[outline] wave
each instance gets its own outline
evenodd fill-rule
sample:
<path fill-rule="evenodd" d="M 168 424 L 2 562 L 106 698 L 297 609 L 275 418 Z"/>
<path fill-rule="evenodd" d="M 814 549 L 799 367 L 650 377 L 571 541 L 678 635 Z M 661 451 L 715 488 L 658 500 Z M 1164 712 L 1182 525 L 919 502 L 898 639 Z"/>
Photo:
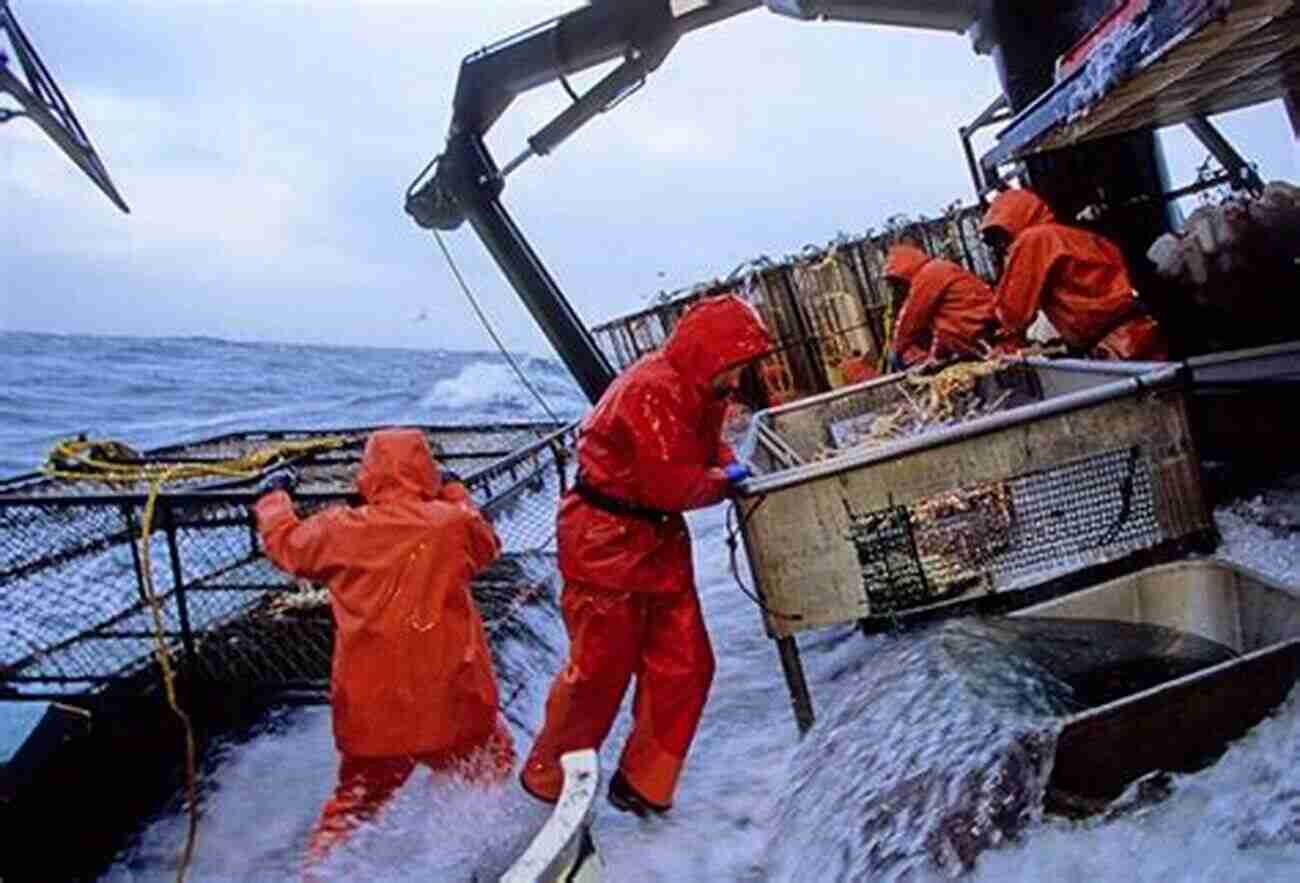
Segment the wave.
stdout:
<path fill-rule="evenodd" d="M 442 411 L 498 413 L 507 409 L 519 413 L 522 417 L 545 418 L 545 411 L 508 365 L 503 362 L 481 360 L 464 366 L 456 376 L 439 380 L 420 402 L 424 408 Z M 541 360 L 530 359 L 522 365 L 527 377 L 555 412 L 567 417 L 577 416 L 586 402 L 566 374 L 556 373 L 551 366 Z"/>

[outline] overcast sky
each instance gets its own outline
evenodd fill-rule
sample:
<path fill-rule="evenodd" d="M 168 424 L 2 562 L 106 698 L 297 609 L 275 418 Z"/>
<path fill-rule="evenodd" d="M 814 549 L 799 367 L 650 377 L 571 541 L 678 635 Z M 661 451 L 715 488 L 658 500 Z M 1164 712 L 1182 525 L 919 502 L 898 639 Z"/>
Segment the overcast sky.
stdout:
<path fill-rule="evenodd" d="M 27 121 L 0 125 L 0 215 L 5 242 L 0 258 L 0 329 L 138 335 L 209 335 L 234 339 L 477 349 L 488 345 L 428 234 L 414 226 L 401 208 L 405 186 L 443 143 L 459 61 L 469 50 L 577 5 L 544 0 L 380 2 L 12 0 L 10 4 L 86 128 L 133 212 L 123 216 Z M 760 10 L 688 36 L 642 91 L 509 179 L 504 200 L 582 316 L 593 323 L 642 306 L 655 294 L 720 275 L 759 253 L 777 257 L 844 232 L 858 234 L 899 212 L 934 214 L 956 199 L 971 201 L 971 186 L 956 132 L 999 92 L 994 69 L 961 35 L 787 20 Z M 510 346 L 539 353 L 549 350 L 524 309 L 466 225 L 447 241 Z M 1282 108 L 1270 104 L 1220 121 L 1267 178 L 1300 179 L 1296 151 Z M 516 102 L 488 141 L 502 164 L 569 99 L 553 84 Z M 1183 182 L 1204 153 L 1180 133 L 1169 141 L 1175 177 Z M 412 321 L 424 309 L 433 321 Z"/>

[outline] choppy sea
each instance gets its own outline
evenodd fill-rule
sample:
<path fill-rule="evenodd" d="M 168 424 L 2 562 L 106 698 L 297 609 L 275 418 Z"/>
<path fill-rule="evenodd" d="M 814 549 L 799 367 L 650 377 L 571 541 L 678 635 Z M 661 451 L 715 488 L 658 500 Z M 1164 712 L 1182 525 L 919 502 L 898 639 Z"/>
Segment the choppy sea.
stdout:
<path fill-rule="evenodd" d="M 933 848 L 937 832 L 971 800 L 970 782 L 1008 781 L 1024 805 L 997 823 L 965 877 L 983 881 L 1286 881 L 1300 879 L 1300 699 L 1295 695 L 1205 771 L 1173 777 L 1166 798 L 1082 823 L 1042 816 L 1033 801 L 1043 770 L 1018 758 L 1031 755 L 1043 715 L 1031 704 L 1010 712 L 975 707 L 959 680 L 925 677 L 933 635 L 863 638 L 848 630 L 831 630 L 800 639 L 811 684 L 822 713 L 812 733 L 798 740 L 776 654 L 752 603 L 738 591 L 728 567 L 722 506 L 692 515 L 697 577 L 719 664 L 713 690 L 671 815 L 643 822 L 600 805 L 593 830 L 611 881 L 943 880 L 962 869 Z M 83 432 L 145 448 L 237 430 L 483 422 L 546 417 L 498 354 L 237 343 L 207 338 L 150 339 L 4 333 L 0 335 L 0 476 L 31 470 L 56 439 Z M 210 781 L 190 880 L 296 880 L 302 846 L 337 770 L 327 708 L 281 710 L 259 736 L 210 748 Z M 432 782 L 416 775 L 375 823 L 365 828 L 327 871 L 338 880 L 494 880 L 541 823 L 545 813 L 512 784 L 490 791 Z M 1288 520 L 1300 501 L 1300 484 L 1283 484 L 1217 510 L 1225 555 L 1300 590 L 1300 527 Z M 516 747 L 523 754 L 539 721 L 547 683 L 565 655 L 565 636 L 553 604 L 527 612 L 528 639 L 510 647 L 518 684 Z M 112 881 L 172 880 L 185 820 L 167 811 L 146 823 L 103 878 Z M 556 412 L 576 418 L 587 406 L 561 364 L 531 357 L 524 368 Z M 613 766 L 628 723 L 624 713 L 601 758 Z M 910 800 L 880 803 L 900 781 Z"/>

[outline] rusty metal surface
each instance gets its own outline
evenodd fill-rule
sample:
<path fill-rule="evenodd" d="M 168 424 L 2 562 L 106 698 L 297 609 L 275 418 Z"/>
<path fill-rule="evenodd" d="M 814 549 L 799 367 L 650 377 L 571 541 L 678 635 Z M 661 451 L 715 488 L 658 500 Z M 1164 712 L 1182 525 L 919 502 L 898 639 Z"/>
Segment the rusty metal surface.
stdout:
<path fill-rule="evenodd" d="M 1300 672 L 1300 594 L 1247 569 L 1218 561 L 1202 559 L 1148 569 L 1021 612 L 1024 616 L 1145 623 L 1171 628 L 1223 644 L 1241 656 L 1151 690 L 1140 692 L 1068 718 L 1058 740 L 1050 788 L 1069 805 L 1107 802 L 1118 796 L 1134 779 L 1153 770 L 1188 771 L 1196 769 L 1215 759 L 1229 741 L 1247 731 L 1288 695 Z"/>

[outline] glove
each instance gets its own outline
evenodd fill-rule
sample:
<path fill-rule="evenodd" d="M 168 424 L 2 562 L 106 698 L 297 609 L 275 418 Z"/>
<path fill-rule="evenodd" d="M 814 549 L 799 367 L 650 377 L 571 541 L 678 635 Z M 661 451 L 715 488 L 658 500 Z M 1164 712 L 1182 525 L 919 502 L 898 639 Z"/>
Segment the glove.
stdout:
<path fill-rule="evenodd" d="M 287 466 L 282 466 L 274 469 L 260 480 L 257 486 L 257 494 L 262 495 L 277 490 L 282 490 L 286 492 L 292 492 L 298 484 L 299 478 L 295 470 Z"/>
<path fill-rule="evenodd" d="M 904 371 L 906 367 L 899 355 L 891 352 L 888 356 L 887 361 L 887 366 L 891 372 L 896 373 Z"/>
<path fill-rule="evenodd" d="M 464 479 L 458 473 L 445 467 L 441 467 L 441 480 L 444 485 L 455 483 L 464 484 Z"/>
<path fill-rule="evenodd" d="M 749 466 L 740 462 L 732 462 L 722 468 L 726 477 L 733 485 L 738 484 L 751 477 L 753 473 Z"/>

